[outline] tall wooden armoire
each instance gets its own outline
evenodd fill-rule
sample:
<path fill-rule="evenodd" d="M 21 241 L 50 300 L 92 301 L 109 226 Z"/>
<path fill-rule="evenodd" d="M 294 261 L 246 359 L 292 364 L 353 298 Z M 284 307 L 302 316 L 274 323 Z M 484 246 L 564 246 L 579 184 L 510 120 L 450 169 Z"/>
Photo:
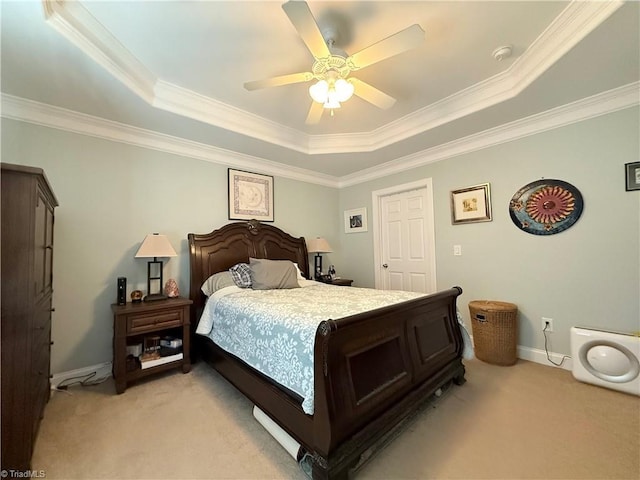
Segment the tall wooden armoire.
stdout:
<path fill-rule="evenodd" d="M 2 427 L 1 470 L 30 470 L 31 457 L 39 425 L 50 394 L 50 371 L 52 296 L 52 280 L 54 209 L 58 203 L 42 169 L 1 163 L 1 170 L 1 361 L 1 407 Z"/>

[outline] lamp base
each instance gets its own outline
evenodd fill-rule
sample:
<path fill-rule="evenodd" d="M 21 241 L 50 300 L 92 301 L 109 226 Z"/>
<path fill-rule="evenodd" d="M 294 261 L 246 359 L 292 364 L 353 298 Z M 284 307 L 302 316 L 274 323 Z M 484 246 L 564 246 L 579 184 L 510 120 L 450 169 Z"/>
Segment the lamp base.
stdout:
<path fill-rule="evenodd" d="M 167 298 L 165 295 L 161 294 L 152 294 L 154 295 L 149 295 L 145 296 L 143 300 L 146 302 L 156 301 L 161 300 L 166 300 Z"/>
<path fill-rule="evenodd" d="M 320 253 L 317 253 L 315 257 L 314 258 L 314 278 L 317 280 L 321 277 L 322 273 L 322 258 Z"/>

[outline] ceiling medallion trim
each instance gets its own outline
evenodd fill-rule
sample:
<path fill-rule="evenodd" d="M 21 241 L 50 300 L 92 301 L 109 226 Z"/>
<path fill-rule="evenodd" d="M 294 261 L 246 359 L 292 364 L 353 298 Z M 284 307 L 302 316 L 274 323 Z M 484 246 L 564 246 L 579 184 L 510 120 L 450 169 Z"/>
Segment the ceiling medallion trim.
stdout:
<path fill-rule="evenodd" d="M 298 130 L 278 124 L 215 100 L 159 80 L 78 2 L 67 2 L 60 0 L 42 0 L 47 21 L 63 35 L 124 84 L 151 105 L 177 114 L 310 155 L 317 154 L 371 152 L 514 97 L 541 75 L 556 61 L 621 6 L 625 2 L 571 2 L 527 50 L 506 71 L 371 132 L 335 135 L 309 135 Z M 217 108 L 204 109 L 203 102 Z M 195 97 L 202 103 L 196 106 Z"/>

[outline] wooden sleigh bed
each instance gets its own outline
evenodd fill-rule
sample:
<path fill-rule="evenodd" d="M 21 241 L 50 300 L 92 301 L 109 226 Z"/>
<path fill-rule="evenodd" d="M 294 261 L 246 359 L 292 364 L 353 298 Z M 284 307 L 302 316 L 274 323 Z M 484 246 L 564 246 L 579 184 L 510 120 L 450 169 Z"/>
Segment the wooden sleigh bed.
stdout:
<path fill-rule="evenodd" d="M 314 347 L 314 412 L 312 416 L 303 412 L 299 399 L 202 335 L 193 335 L 194 358 L 203 359 L 219 372 L 292 437 L 312 460 L 313 479 L 344 478 L 374 453 L 402 423 L 415 414 L 438 389 L 452 382 L 463 384 L 465 371 L 462 362 L 463 340 L 456 314 L 456 298 L 463 292 L 458 286 L 448 290 L 337 320 L 328 319 L 318 325 Z M 309 278 L 309 259 L 304 238 L 296 238 L 275 227 L 253 221 L 231 223 L 208 234 L 189 234 L 190 262 L 190 297 L 193 301 L 191 324 L 194 331 L 207 299 L 200 289 L 206 279 L 252 257 L 279 260 L 287 259 L 296 262 L 305 278 Z"/>

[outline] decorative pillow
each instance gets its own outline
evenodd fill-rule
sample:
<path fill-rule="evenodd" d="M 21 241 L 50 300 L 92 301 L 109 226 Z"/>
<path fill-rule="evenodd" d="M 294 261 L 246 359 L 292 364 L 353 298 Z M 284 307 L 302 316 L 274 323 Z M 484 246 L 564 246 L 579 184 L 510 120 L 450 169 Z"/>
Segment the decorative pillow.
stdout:
<path fill-rule="evenodd" d="M 300 268 L 299 268 L 297 263 L 294 263 L 294 265 L 297 271 L 297 279 L 300 280 L 305 280 L 305 279 L 301 272 Z"/>
<path fill-rule="evenodd" d="M 208 297 L 212 295 L 217 291 L 223 288 L 230 286 L 234 286 L 235 284 L 229 272 L 220 272 L 211 276 L 205 281 L 201 287 L 201 291 Z"/>
<path fill-rule="evenodd" d="M 250 266 L 251 272 L 252 288 L 258 290 L 300 288 L 298 281 L 296 268 L 292 262 L 288 260 L 271 260 L 250 258 Z"/>
<path fill-rule="evenodd" d="M 229 271 L 234 282 L 237 287 L 241 288 L 250 288 L 252 285 L 251 270 L 248 264 L 244 263 L 239 263 L 230 268 Z"/>

